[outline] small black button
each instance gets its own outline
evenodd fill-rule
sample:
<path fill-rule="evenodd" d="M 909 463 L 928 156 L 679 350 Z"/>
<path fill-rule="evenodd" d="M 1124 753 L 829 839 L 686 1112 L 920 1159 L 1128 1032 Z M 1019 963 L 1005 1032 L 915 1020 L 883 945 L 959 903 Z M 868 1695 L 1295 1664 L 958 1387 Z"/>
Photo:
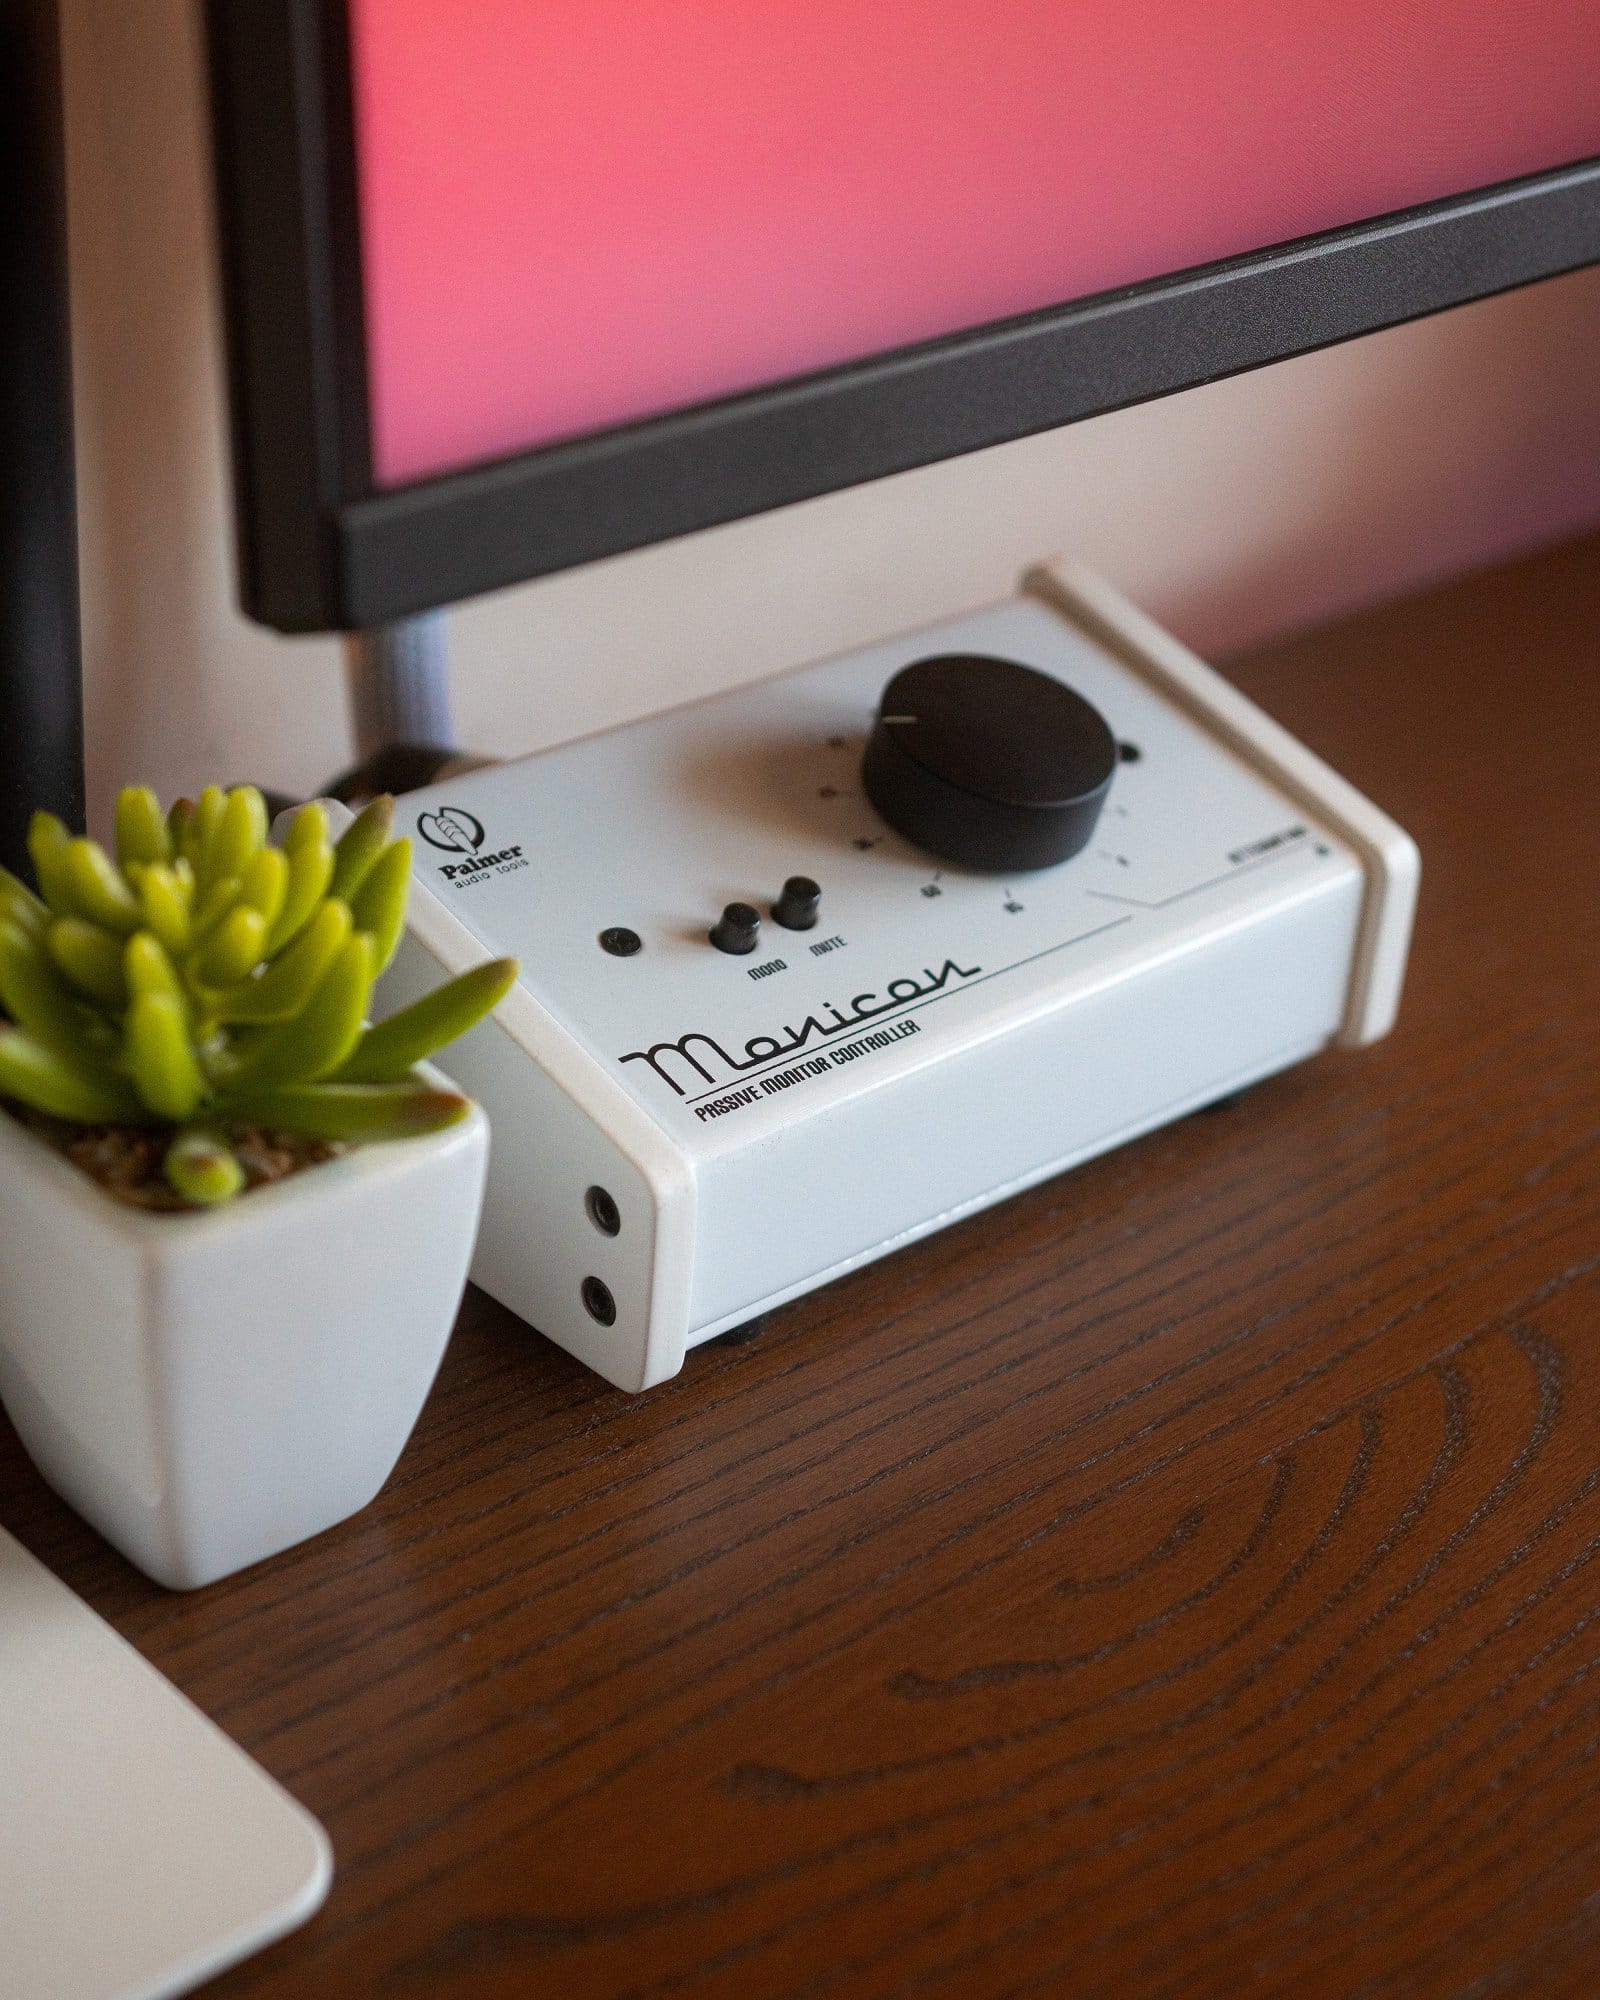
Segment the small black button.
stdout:
<path fill-rule="evenodd" d="M 780 897 L 771 910 L 772 917 L 780 926 L 795 931 L 809 930 L 817 924 L 821 893 L 819 885 L 808 877 L 794 876 L 786 880 Z"/>
<path fill-rule="evenodd" d="M 599 934 L 599 942 L 603 950 L 613 956 L 626 957 L 636 955 L 642 948 L 642 940 L 636 932 L 626 927 L 616 926 L 607 928 Z"/>
<path fill-rule="evenodd" d="M 726 906 L 721 918 L 709 934 L 710 941 L 718 950 L 735 955 L 744 955 L 755 951 L 759 940 L 760 915 L 758 911 L 748 904 L 733 902 Z"/>

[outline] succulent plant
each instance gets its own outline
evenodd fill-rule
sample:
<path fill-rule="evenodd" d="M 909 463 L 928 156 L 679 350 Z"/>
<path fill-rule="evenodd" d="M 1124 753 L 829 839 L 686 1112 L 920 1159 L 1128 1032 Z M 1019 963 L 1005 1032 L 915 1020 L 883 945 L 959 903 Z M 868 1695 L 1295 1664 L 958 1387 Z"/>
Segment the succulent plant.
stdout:
<path fill-rule="evenodd" d="M 374 800 L 333 843 L 323 807 L 303 805 L 273 846 L 262 794 L 248 786 L 207 791 L 164 812 L 148 787 L 122 791 L 116 811 L 116 859 L 47 812 L 34 815 L 28 841 L 39 893 L 0 868 L 0 1052 L 0 1093 L 44 1115 L 82 1125 L 128 1125 L 170 1130 L 163 1172 L 180 1197 L 203 1206 L 230 1200 L 246 1180 L 229 1133 L 251 1127 L 321 1141 L 366 1141 L 436 1130 L 466 1115 L 467 1099 L 432 1085 L 413 1065 L 481 1020 L 515 980 L 516 961 L 499 959 L 460 976 L 375 1026 L 366 1025 L 373 984 L 393 958 L 403 931 L 411 873 L 410 841 L 392 838 L 393 799 Z"/>

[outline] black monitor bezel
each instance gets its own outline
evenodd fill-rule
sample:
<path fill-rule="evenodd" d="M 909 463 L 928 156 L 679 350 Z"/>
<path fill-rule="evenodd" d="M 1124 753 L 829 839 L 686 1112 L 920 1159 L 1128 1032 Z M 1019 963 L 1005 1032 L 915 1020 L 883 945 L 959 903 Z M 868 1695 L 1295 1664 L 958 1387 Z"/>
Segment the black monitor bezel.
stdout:
<path fill-rule="evenodd" d="M 353 127 L 344 0 L 207 0 L 242 598 L 253 617 L 287 632 L 365 628 L 609 555 L 1079 420 L 1600 262 L 1600 160 L 1594 158 L 667 415 L 387 491 L 374 486 L 368 449 Z"/>

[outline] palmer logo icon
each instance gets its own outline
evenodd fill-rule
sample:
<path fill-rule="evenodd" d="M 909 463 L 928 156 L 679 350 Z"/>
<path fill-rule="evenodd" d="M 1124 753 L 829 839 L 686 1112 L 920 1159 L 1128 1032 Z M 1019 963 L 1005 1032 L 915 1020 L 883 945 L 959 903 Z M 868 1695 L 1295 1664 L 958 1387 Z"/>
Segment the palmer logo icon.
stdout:
<path fill-rule="evenodd" d="M 417 826 L 420 836 L 436 849 L 467 855 L 475 854 L 483 845 L 485 834 L 483 826 L 474 816 L 462 809 L 446 806 L 433 813 L 423 813 L 418 817 Z"/>
<path fill-rule="evenodd" d="M 448 806 L 420 814 L 416 822 L 418 834 L 434 848 L 461 858 L 438 866 L 439 877 L 457 889 L 529 866 L 519 843 L 491 853 L 481 853 L 486 836 L 484 826 L 475 816 L 461 808 Z"/>

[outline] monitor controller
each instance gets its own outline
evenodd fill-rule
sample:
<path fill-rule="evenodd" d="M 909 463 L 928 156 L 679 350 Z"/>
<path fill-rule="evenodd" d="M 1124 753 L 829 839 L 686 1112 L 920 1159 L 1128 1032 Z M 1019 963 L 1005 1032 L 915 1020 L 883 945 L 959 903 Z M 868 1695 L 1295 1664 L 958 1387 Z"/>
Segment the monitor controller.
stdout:
<path fill-rule="evenodd" d="M 1318 1051 L 1383 1035 L 1398 1002 L 1416 892 L 1418 853 L 1400 829 L 1161 629 L 1087 572 L 1056 564 L 1031 572 L 1018 596 L 940 625 L 406 797 L 400 813 L 418 853 L 410 930 L 385 998 L 398 1005 L 439 975 L 509 952 L 523 976 L 495 1016 L 440 1061 L 490 1112 L 494 1153 L 474 1276 L 490 1293 L 616 1384 L 637 1391 L 676 1373 L 688 1348 L 954 1220 Z"/>

